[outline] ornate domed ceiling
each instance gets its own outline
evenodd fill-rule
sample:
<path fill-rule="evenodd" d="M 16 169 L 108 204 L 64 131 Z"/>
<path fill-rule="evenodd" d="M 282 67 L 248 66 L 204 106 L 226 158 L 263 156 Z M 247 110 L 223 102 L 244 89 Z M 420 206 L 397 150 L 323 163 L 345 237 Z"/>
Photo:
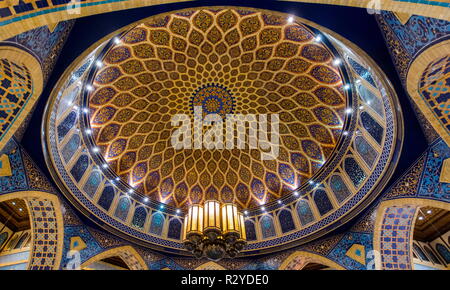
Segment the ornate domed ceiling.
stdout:
<path fill-rule="evenodd" d="M 227 9 L 208 10 L 202 9 L 147 20 L 124 33 L 101 59 L 103 67 L 97 70 L 93 78 L 94 91 L 89 95 L 90 121 L 95 142 L 112 170 L 124 181 L 152 199 L 178 207 L 212 198 L 225 202 L 236 202 L 243 208 L 258 206 L 292 192 L 314 175 L 329 158 L 338 141 L 345 119 L 346 96 L 339 68 L 332 64 L 337 57 L 325 43 L 315 41 L 315 31 L 300 23 L 290 23 L 286 17 L 265 12 L 251 13 L 247 10 Z M 226 114 L 280 114 L 280 152 L 273 160 L 262 160 L 259 149 L 224 149 L 175 150 L 171 143 L 171 137 L 177 128 L 169 122 L 175 114 L 188 114 L 194 123 L 194 106 L 201 106 L 203 115 L 214 113 L 226 118 Z"/>
<path fill-rule="evenodd" d="M 187 9 L 153 16 L 123 28 L 98 41 L 77 58 L 61 77 L 50 98 L 43 128 L 48 164 L 56 183 L 73 204 L 90 219 L 110 231 L 134 242 L 168 252 L 186 254 L 181 239 L 184 210 L 187 205 L 213 198 L 223 202 L 233 202 L 246 211 L 245 224 L 248 243 L 242 254 L 251 255 L 277 250 L 314 239 L 345 223 L 366 207 L 383 188 L 396 164 L 402 136 L 402 120 L 395 94 L 383 73 L 369 57 L 353 44 L 332 32 L 306 20 L 273 11 L 234 7 L 205 7 Z M 261 157 L 268 152 L 238 136 L 246 147 L 209 148 L 208 133 L 212 129 L 223 132 L 212 125 L 198 125 L 210 113 L 226 123 L 235 116 L 267 116 L 267 130 L 271 137 L 276 122 L 270 117 L 279 116 L 279 151 L 268 158 Z M 171 144 L 176 131 L 195 135 L 196 127 L 201 129 L 204 147 L 179 148 Z M 192 132 L 172 120 L 181 113 L 193 127 Z M 247 124 L 237 122 L 237 131 L 244 132 Z"/>

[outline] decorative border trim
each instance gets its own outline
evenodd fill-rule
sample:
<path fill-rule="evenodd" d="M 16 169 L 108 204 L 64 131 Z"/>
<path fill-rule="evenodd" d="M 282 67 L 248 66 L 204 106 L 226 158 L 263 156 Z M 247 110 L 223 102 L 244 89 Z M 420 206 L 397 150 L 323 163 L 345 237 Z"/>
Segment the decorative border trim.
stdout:
<path fill-rule="evenodd" d="M 46 192 L 34 191 L 19 191 L 0 196 L 0 202 L 16 198 L 23 199 L 25 200 L 30 214 L 30 220 L 32 237 L 32 241 L 31 243 L 33 246 L 30 252 L 27 268 L 31 270 L 47 269 L 55 270 L 59 269 L 62 256 L 64 237 L 64 229 L 62 213 L 60 209 L 61 205 L 57 196 Z M 49 201 L 53 206 L 51 211 L 53 211 L 56 217 L 56 235 L 57 239 L 52 242 L 56 245 L 50 245 L 47 240 L 43 240 L 37 239 L 41 235 L 43 239 L 48 232 L 48 228 L 39 228 L 36 226 L 43 223 L 41 222 L 34 221 L 39 215 L 37 210 L 33 209 L 33 202 L 40 201 Z M 52 255 L 48 255 L 40 257 L 35 257 L 35 253 L 41 253 L 43 250 L 36 250 L 45 246 L 56 246 L 56 253 Z"/>
<path fill-rule="evenodd" d="M 32 94 L 26 101 L 17 114 L 5 133 L 0 136 L 0 150 L 3 149 L 6 144 L 20 127 L 22 123 L 26 118 L 32 109 L 42 93 L 44 82 L 44 77 L 41 64 L 37 58 L 26 51 L 13 46 L 7 45 L 6 46 L 0 45 L 0 53 L 1 57 L 18 64 L 26 66 L 31 75 L 32 87 Z"/>
<path fill-rule="evenodd" d="M 385 135 L 390 137 L 385 140 L 381 159 L 372 175 L 368 176 L 365 184 L 346 204 L 312 226 L 284 236 L 270 240 L 257 242 L 249 244 L 243 252 L 242 256 L 255 255 L 293 247 L 319 237 L 340 226 L 361 212 L 368 204 L 372 202 L 381 191 L 391 176 L 397 164 L 403 141 L 403 126 L 402 115 L 394 90 L 384 74 L 370 57 L 355 45 L 337 34 L 310 21 L 297 17 L 297 21 L 313 27 L 329 35 L 341 42 L 363 58 L 376 74 L 382 77 L 379 84 L 383 87 L 383 101 L 386 112 L 387 131 Z M 67 180 L 67 176 L 60 176 L 60 174 L 67 175 L 64 171 L 62 164 L 56 165 L 58 154 L 50 132 L 55 120 L 51 111 L 61 88 L 75 66 L 92 51 L 92 47 L 99 46 L 109 41 L 111 37 L 135 24 L 133 23 L 108 35 L 91 46 L 91 50 L 86 51 L 71 64 L 60 79 L 54 89 L 46 108 L 46 116 L 42 124 L 44 152 L 51 153 L 45 155 L 47 164 L 56 182 L 64 194 L 73 202 L 75 206 L 83 204 L 80 210 L 100 226 L 128 240 L 167 252 L 183 254 L 187 254 L 181 242 L 159 238 L 136 230 L 110 217 L 96 207 L 72 184 L 69 191 L 62 180 Z M 196 7 L 172 11 L 158 15 L 170 14 L 186 10 L 206 8 L 210 9 L 214 7 Z M 283 15 L 287 14 L 274 11 L 259 9 L 253 9 L 257 11 L 266 11 Z M 90 205 L 87 209 L 85 204 L 86 200 Z M 236 6 L 217 6 L 227 8 Z M 141 23 L 141 19 L 135 23 Z"/>

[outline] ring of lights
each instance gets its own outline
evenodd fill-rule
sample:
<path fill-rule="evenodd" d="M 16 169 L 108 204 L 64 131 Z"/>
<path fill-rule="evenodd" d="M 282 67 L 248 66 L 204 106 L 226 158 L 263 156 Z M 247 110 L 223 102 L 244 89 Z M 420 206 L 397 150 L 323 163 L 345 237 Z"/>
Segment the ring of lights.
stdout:
<path fill-rule="evenodd" d="M 389 83 L 373 61 L 355 46 L 332 32 L 303 19 L 294 20 L 322 33 L 323 38 L 342 58 L 341 72 L 345 72 L 346 82 L 355 84 L 348 90 L 347 106 L 351 106 L 343 128 L 347 133 L 341 135 L 331 156 L 322 168 L 296 190 L 264 205 L 264 208 L 251 208 L 246 210 L 246 224 L 254 226 L 255 239 L 250 239 L 242 255 L 252 255 L 293 246 L 321 236 L 353 217 L 371 202 L 381 190 L 396 164 L 403 134 L 401 114 L 396 103 L 396 96 Z M 124 34 L 137 24 L 133 24 L 107 36 L 92 46 L 68 68 L 53 91 L 46 109 L 46 117 L 43 124 L 44 148 L 48 153 L 47 162 L 54 178 L 60 188 L 76 207 L 95 222 L 118 235 L 137 243 L 169 252 L 186 254 L 180 237 L 176 239 L 170 231 L 172 224 L 182 223 L 182 215 L 179 209 L 162 204 L 134 190 L 125 182 L 118 180 L 115 172 L 100 166 L 105 162 L 101 155 L 91 149 L 97 147 L 91 136 L 92 132 L 87 115 L 78 107 L 86 107 L 89 87 L 82 84 L 90 83 L 96 70 L 95 60 L 102 57 L 114 43 L 115 36 Z M 358 172 L 365 175 L 356 187 L 346 172 L 344 163 L 351 159 L 353 167 L 359 167 Z M 320 190 L 327 196 L 331 209 L 322 214 L 314 201 Z M 329 181 L 339 175 L 341 186 L 347 187 L 348 195 L 338 197 L 331 187 Z M 285 232 L 279 219 L 283 211 L 290 211 L 293 228 Z M 304 225 L 299 203 L 306 200 L 312 219 Z M 214 7 L 214 9 L 237 9 L 265 13 L 288 18 L 284 13 L 254 9 L 226 7 Z M 113 188 L 108 210 L 99 205 L 107 187 Z M 194 8 L 150 17 L 156 19 L 175 13 L 189 14 L 203 8 Z M 159 214 L 164 215 L 160 232 L 154 230 L 154 221 Z M 119 209 L 124 198 L 128 198 L 126 217 Z M 135 222 L 138 210 L 145 217 L 145 221 Z M 272 223 L 270 231 L 262 226 L 269 218 Z M 368 119 L 373 120 L 371 129 L 362 121 Z M 363 140 L 363 147 L 357 147 L 355 140 Z M 373 126 L 379 142 L 372 136 Z M 365 146 L 366 154 L 361 154 L 359 150 Z M 80 166 L 85 166 L 80 177 Z"/>

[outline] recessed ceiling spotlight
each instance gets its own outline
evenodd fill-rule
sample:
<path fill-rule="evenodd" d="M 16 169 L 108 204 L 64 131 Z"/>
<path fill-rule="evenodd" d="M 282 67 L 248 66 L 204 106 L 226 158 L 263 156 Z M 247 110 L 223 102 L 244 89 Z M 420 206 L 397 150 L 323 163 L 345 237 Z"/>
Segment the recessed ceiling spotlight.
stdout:
<path fill-rule="evenodd" d="M 85 132 L 86 134 L 90 135 L 92 132 L 92 130 L 90 129 L 86 129 Z"/>
<path fill-rule="evenodd" d="M 423 216 L 419 216 L 418 218 L 419 220 L 423 220 L 425 218 Z"/>
<path fill-rule="evenodd" d="M 179 214 L 181 212 L 180 209 L 176 209 L 176 213 Z"/>
<path fill-rule="evenodd" d="M 321 35 L 317 35 L 314 39 L 315 42 L 320 42 L 322 39 Z"/>
<path fill-rule="evenodd" d="M 294 193 L 294 196 L 298 196 L 299 194 L 296 190 Z"/>
<path fill-rule="evenodd" d="M 115 179 L 116 181 L 120 181 L 120 177 L 116 177 Z"/>
<path fill-rule="evenodd" d="M 12 202 L 12 205 L 16 205 L 16 203 L 14 202 Z"/>
<path fill-rule="evenodd" d="M 350 89 L 350 85 L 349 84 L 345 84 L 347 85 L 343 85 L 345 86 L 343 87 L 345 90 L 349 90 Z"/>
<path fill-rule="evenodd" d="M 246 209 L 244 212 L 244 215 L 248 215 L 248 211 Z"/>
<path fill-rule="evenodd" d="M 345 136 L 349 135 L 348 134 L 348 131 L 344 131 L 343 134 Z"/>
<path fill-rule="evenodd" d="M 365 106 L 361 105 L 359 107 L 360 110 L 364 109 L 364 107 Z"/>
<path fill-rule="evenodd" d="M 132 194 L 130 193 L 133 193 L 133 189 L 129 189 L 128 192 L 128 193 Z"/>
<path fill-rule="evenodd" d="M 96 66 L 98 67 L 102 67 L 103 65 L 103 63 L 99 60 L 96 61 Z"/>
<path fill-rule="evenodd" d="M 93 146 L 92 151 L 95 153 L 99 152 L 99 148 L 98 147 L 94 147 Z"/>
<path fill-rule="evenodd" d="M 75 105 L 72 107 L 76 110 L 78 110 L 80 108 L 76 105 Z"/>
<path fill-rule="evenodd" d="M 23 209 L 21 208 L 19 208 L 19 211 L 23 211 Z"/>
<path fill-rule="evenodd" d="M 340 65 L 342 61 L 341 60 L 340 58 L 336 58 L 333 62 L 333 65 L 336 66 Z"/>
<path fill-rule="evenodd" d="M 109 166 L 107 165 L 109 164 L 106 163 L 102 164 L 103 169 L 104 168 L 107 168 Z"/>
<path fill-rule="evenodd" d="M 92 91 L 93 90 L 93 86 L 91 85 L 87 85 L 86 88 L 88 91 Z"/>
<path fill-rule="evenodd" d="M 278 200 L 277 203 L 280 204 L 283 202 L 280 200 Z"/>
<path fill-rule="evenodd" d="M 159 207 L 160 209 L 164 209 L 164 205 L 161 204 Z"/>
<path fill-rule="evenodd" d="M 84 108 L 82 109 L 83 113 L 88 113 L 89 111 L 89 109 L 88 108 Z"/>
<path fill-rule="evenodd" d="M 266 210 L 264 206 L 262 206 L 261 209 L 263 211 L 265 211 Z"/>
<path fill-rule="evenodd" d="M 120 44 L 121 40 L 117 37 L 114 37 L 114 43 L 116 44 Z"/>
<path fill-rule="evenodd" d="M 291 16 L 290 16 L 287 21 L 289 22 L 287 23 L 293 23 L 294 22 L 294 18 Z"/>
<path fill-rule="evenodd" d="M 148 197 L 145 197 L 144 200 L 144 202 L 148 202 L 149 201 Z"/>
<path fill-rule="evenodd" d="M 309 184 L 312 184 L 310 185 L 314 184 L 314 181 L 313 180 L 309 180 Z"/>
<path fill-rule="evenodd" d="M 428 211 L 425 213 L 430 214 L 432 213 L 432 210 L 426 210 Z"/>
<path fill-rule="evenodd" d="M 353 109 L 351 108 L 346 108 L 345 111 L 346 114 L 351 114 L 353 111 Z"/>

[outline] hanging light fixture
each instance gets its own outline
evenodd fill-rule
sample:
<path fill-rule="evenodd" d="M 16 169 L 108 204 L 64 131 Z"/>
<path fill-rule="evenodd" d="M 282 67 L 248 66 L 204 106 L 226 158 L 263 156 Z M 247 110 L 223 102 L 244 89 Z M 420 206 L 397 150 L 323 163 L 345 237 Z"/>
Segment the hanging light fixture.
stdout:
<path fill-rule="evenodd" d="M 193 253 L 196 258 L 206 257 L 211 260 L 216 261 L 221 259 L 227 256 L 231 258 L 235 257 L 243 248 L 246 244 L 246 239 L 243 213 L 239 212 L 235 204 L 229 203 L 221 204 L 215 200 L 207 200 L 203 206 L 196 204 L 190 206 L 184 221 L 184 244 L 187 250 Z"/>

